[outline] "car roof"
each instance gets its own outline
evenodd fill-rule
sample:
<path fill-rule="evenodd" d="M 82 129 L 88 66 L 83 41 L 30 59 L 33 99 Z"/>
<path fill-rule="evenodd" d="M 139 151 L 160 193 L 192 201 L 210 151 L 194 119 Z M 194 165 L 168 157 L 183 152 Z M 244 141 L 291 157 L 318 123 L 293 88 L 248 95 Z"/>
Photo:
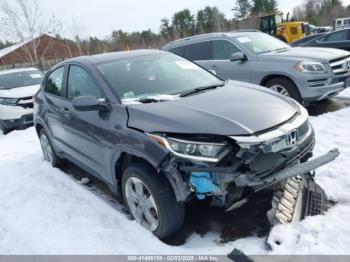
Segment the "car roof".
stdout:
<path fill-rule="evenodd" d="M 152 55 L 163 54 L 167 53 L 167 52 L 159 50 L 149 49 L 139 49 L 141 50 L 124 51 L 112 52 L 89 56 L 82 56 L 70 59 L 63 62 L 61 64 L 69 62 L 77 62 L 91 64 L 95 64 L 107 62 L 117 60 L 143 56 L 148 55 Z"/>
<path fill-rule="evenodd" d="M 0 75 L 12 73 L 22 72 L 31 71 L 35 70 L 40 71 L 39 69 L 32 67 L 28 68 L 22 68 L 10 69 L 2 70 L 0 71 Z"/>
<path fill-rule="evenodd" d="M 200 40 L 209 40 L 214 38 L 223 37 L 240 37 L 244 36 L 248 34 L 257 33 L 261 33 L 260 31 L 251 29 L 252 30 L 248 29 L 249 30 L 241 30 L 226 32 L 220 32 L 204 34 L 188 37 L 172 41 L 164 46 L 163 47 L 171 46 L 175 46 L 179 45 L 180 46 L 184 44 L 184 42 L 194 42 Z"/>

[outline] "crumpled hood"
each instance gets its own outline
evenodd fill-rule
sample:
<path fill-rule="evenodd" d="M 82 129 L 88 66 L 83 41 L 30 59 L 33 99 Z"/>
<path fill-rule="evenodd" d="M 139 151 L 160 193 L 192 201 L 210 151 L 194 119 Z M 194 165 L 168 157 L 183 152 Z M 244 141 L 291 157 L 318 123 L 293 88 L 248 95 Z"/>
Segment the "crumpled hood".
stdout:
<path fill-rule="evenodd" d="M 340 58 L 345 56 L 349 56 L 350 54 L 349 52 L 343 50 L 330 48 L 326 48 L 304 47 L 295 47 L 285 50 L 279 52 L 275 52 L 263 54 L 259 55 L 259 61 L 276 61 L 276 59 L 284 59 L 298 62 L 299 61 L 317 61 L 325 63 L 329 62 L 331 60 Z"/>
<path fill-rule="evenodd" d="M 30 97 L 32 96 L 39 90 L 40 86 L 41 85 L 33 85 L 29 86 L 21 87 L 9 89 L 3 89 L 5 90 L 0 89 L 0 97 L 7 98 L 19 98 Z"/>
<path fill-rule="evenodd" d="M 241 135 L 248 135 L 277 126 L 288 120 L 296 114 L 299 110 L 298 106 L 289 100 L 264 88 L 250 84 L 236 81 L 230 81 L 227 85 L 218 88 L 214 90 L 175 100 L 163 102 L 146 104 L 135 104 L 127 106 L 129 115 L 128 126 L 134 128 L 150 133 L 156 132 L 191 134 Z"/>

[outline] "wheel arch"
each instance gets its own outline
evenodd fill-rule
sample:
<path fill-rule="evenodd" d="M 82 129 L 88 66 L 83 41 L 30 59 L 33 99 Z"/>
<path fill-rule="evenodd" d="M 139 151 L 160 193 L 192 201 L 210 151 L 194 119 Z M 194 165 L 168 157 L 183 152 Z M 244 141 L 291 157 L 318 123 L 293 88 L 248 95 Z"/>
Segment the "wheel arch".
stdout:
<path fill-rule="evenodd" d="M 187 187 L 185 182 L 176 168 L 174 164 L 174 160 L 169 154 L 165 154 L 163 158 L 155 160 L 153 159 L 149 159 L 147 156 L 131 150 L 125 150 L 117 154 L 113 162 L 113 190 L 116 194 L 121 192 L 121 186 L 122 176 L 124 171 L 130 164 L 135 163 L 141 163 L 153 169 L 156 174 L 164 176 L 169 183 L 173 191 L 178 202 L 185 202 L 188 195 Z"/>
<path fill-rule="evenodd" d="M 39 138 L 40 135 L 40 131 L 43 129 L 45 129 L 43 125 L 41 123 L 37 123 L 35 126 L 35 127 L 36 132 Z"/>
<path fill-rule="evenodd" d="M 270 74 L 265 76 L 261 79 L 260 84 L 261 86 L 265 86 L 270 80 L 277 78 L 284 78 L 292 82 L 296 87 L 298 89 L 296 84 L 294 80 L 289 76 L 281 73 L 273 73 L 275 74 Z"/>
<path fill-rule="evenodd" d="M 284 74 L 280 74 L 278 73 L 276 74 L 271 74 L 266 76 L 260 81 L 260 85 L 266 87 L 266 84 L 270 81 L 277 78 L 282 78 L 287 80 L 291 82 L 294 86 L 295 90 L 299 96 L 302 102 L 303 99 L 300 91 L 298 86 L 294 80 L 289 76 Z"/>

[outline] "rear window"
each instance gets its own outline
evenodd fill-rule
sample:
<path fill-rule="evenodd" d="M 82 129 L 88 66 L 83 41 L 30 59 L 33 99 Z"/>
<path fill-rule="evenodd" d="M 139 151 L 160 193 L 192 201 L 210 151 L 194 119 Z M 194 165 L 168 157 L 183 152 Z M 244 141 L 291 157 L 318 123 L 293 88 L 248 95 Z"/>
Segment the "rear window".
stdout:
<path fill-rule="evenodd" d="M 174 48 L 169 50 L 171 52 L 175 54 L 180 56 L 185 57 L 185 46 L 181 46 L 181 47 Z"/>
<path fill-rule="evenodd" d="M 192 44 L 187 47 L 187 58 L 193 61 L 200 60 L 210 60 L 210 42 L 208 41 L 209 42 L 204 42 Z"/>
<path fill-rule="evenodd" d="M 20 87 L 35 85 L 41 84 L 43 78 L 43 74 L 38 70 L 32 70 L 28 71 L 24 71 L 14 72 L 10 73 L 0 74 L 0 90 L 6 89 L 10 89 Z"/>

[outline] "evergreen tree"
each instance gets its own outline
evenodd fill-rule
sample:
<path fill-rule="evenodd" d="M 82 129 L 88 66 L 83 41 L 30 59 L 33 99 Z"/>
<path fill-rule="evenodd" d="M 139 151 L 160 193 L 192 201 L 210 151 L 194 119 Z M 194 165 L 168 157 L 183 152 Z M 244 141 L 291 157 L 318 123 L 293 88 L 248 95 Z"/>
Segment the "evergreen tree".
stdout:
<path fill-rule="evenodd" d="M 234 16 L 237 18 L 246 18 L 248 14 L 249 14 L 252 7 L 251 1 L 249 0 L 236 0 L 236 2 L 235 7 L 231 10 L 234 11 Z"/>
<path fill-rule="evenodd" d="M 260 14 L 267 14 L 276 12 L 278 9 L 278 1 L 276 0 L 253 0 L 252 7 L 252 12 Z"/>
<path fill-rule="evenodd" d="M 172 25 L 170 25 L 169 19 L 165 18 L 164 17 L 161 21 L 160 32 L 162 37 L 167 38 L 165 39 L 169 40 L 173 39 L 173 36 L 174 30 Z"/>
<path fill-rule="evenodd" d="M 189 9 L 184 9 L 183 11 L 177 12 L 173 15 L 172 21 L 172 25 L 174 29 L 174 32 L 178 34 L 180 37 L 184 37 L 193 35 L 195 32 L 195 20 Z"/>
<path fill-rule="evenodd" d="M 204 33 L 222 31 L 225 26 L 226 22 L 227 22 L 224 14 L 219 11 L 217 7 L 212 7 L 206 6 L 203 10 L 199 10 L 197 13 L 196 22 L 196 32 L 199 33 Z"/>

